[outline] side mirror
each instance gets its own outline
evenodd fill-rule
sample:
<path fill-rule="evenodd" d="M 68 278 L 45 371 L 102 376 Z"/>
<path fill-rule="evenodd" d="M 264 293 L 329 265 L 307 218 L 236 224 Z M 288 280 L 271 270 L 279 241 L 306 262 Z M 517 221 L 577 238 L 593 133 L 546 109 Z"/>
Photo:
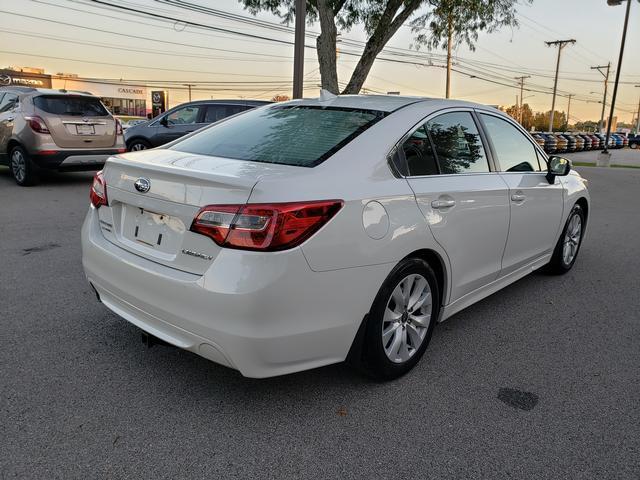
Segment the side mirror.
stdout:
<path fill-rule="evenodd" d="M 550 184 L 554 183 L 556 176 L 565 176 L 569 174 L 572 165 L 570 160 L 563 157 L 557 156 L 550 156 L 548 162 L 548 169 L 546 177 Z"/>
<path fill-rule="evenodd" d="M 168 127 L 168 123 L 167 116 L 165 116 L 161 118 L 159 122 L 162 126 L 167 127 Z"/>

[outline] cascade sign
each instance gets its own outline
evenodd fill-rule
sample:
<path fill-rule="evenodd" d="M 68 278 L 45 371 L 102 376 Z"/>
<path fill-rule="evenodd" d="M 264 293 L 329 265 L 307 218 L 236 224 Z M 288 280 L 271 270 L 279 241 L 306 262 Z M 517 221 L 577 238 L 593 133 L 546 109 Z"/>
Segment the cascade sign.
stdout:
<path fill-rule="evenodd" d="M 0 87 L 10 86 L 14 86 L 38 88 L 51 88 L 52 84 L 50 75 L 21 72 L 10 70 L 0 70 Z"/>

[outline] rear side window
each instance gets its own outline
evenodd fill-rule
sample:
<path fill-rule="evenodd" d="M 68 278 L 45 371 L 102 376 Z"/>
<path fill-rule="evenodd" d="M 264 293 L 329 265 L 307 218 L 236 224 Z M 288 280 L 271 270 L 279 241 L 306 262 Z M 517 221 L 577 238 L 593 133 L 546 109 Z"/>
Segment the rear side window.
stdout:
<path fill-rule="evenodd" d="M 185 152 L 259 162 L 311 167 L 318 165 L 383 117 L 385 113 L 380 111 L 331 107 L 303 106 L 274 106 L 268 108 L 252 110 L 206 129 L 199 133 L 176 143 L 171 149 Z"/>
<path fill-rule="evenodd" d="M 521 132 L 514 126 L 507 121 L 492 115 L 480 114 L 483 123 L 490 138 L 502 171 L 507 172 L 540 171 L 537 154 L 532 142 Z"/>
<path fill-rule="evenodd" d="M 442 114 L 427 122 L 427 130 L 435 148 L 441 173 L 446 174 L 489 172 L 489 166 L 479 132 L 471 114 L 467 112 L 453 112 Z"/>
<path fill-rule="evenodd" d="M 65 95 L 61 96 L 48 95 L 46 96 L 38 96 L 33 99 L 34 105 L 39 109 L 47 113 L 64 116 L 80 116 L 89 117 L 108 116 L 109 113 L 98 98 Z"/>
<path fill-rule="evenodd" d="M 239 105 L 208 105 L 206 108 L 204 123 L 213 123 L 224 118 L 234 115 L 243 111 L 247 108 Z"/>
<path fill-rule="evenodd" d="M 416 176 L 433 175 L 438 174 L 438 168 L 437 163 L 431 143 L 428 137 L 425 124 L 420 127 L 409 136 L 403 143 L 402 148 L 406 161 L 407 168 L 410 176 Z"/>

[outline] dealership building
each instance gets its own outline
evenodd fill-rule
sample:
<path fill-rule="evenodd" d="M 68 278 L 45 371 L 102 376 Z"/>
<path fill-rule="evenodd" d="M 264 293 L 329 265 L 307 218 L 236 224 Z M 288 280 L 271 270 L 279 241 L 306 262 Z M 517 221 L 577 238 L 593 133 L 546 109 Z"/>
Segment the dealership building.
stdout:
<path fill-rule="evenodd" d="M 151 112 L 151 95 L 146 86 L 131 84 L 114 80 L 103 81 L 81 78 L 74 74 L 61 73 L 53 75 L 44 73 L 44 69 L 23 67 L 11 67 L 4 69 L 0 69 L 0 87 L 9 85 L 84 91 L 98 96 L 109 110 L 115 115 L 144 117 Z"/>

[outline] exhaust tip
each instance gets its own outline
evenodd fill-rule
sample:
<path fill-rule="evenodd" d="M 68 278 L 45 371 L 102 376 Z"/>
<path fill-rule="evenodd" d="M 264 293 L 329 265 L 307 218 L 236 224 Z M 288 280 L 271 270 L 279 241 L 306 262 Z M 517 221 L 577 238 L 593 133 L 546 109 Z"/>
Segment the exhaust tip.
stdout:
<path fill-rule="evenodd" d="M 172 346 L 169 343 L 145 331 L 141 331 L 141 340 L 143 344 L 149 348 L 153 347 L 155 345 Z"/>

